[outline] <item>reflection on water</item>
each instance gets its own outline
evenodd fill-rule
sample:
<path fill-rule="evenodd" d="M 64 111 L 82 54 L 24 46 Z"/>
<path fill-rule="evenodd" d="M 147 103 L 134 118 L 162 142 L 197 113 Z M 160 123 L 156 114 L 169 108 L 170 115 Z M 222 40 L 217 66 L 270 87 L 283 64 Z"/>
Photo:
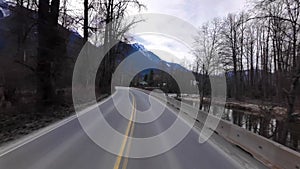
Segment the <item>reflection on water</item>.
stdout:
<path fill-rule="evenodd" d="M 290 123 L 278 118 L 274 117 L 270 114 L 266 113 L 262 115 L 263 114 L 254 114 L 250 112 L 241 111 L 237 110 L 229 109 L 225 109 L 225 110 L 222 116 L 222 119 L 229 121 L 243 128 L 279 143 L 297 151 L 300 152 L 300 122 L 296 122 Z M 204 111 L 209 111 L 209 105 L 204 105 L 203 108 Z M 189 104 L 195 105 L 195 102 L 189 102 Z"/>

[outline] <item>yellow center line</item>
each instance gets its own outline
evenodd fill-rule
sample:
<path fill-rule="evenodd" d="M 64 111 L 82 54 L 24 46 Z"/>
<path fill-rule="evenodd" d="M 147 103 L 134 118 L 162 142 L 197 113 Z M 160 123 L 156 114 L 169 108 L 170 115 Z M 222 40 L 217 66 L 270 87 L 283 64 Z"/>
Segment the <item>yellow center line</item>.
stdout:
<path fill-rule="evenodd" d="M 128 157 L 130 152 L 132 139 L 134 131 L 135 124 L 133 121 L 130 132 L 130 136 L 129 140 L 127 144 L 125 159 L 124 158 L 122 169 L 126 169 L 128 164 Z M 135 119 L 136 113 L 135 104 L 135 100 L 133 104 L 134 105 L 133 118 L 134 119 Z"/>
<path fill-rule="evenodd" d="M 134 125 L 133 119 L 135 115 L 135 100 L 134 96 L 130 93 L 131 97 L 132 95 L 133 100 L 133 104 L 131 116 L 127 127 L 123 141 L 121 147 L 120 151 L 118 155 L 118 157 L 116 161 L 113 169 L 119 169 L 120 167 L 121 162 L 124 152 L 127 142 L 129 134 L 129 133 L 132 129 L 132 125 L 133 127 Z M 131 136 L 133 132 L 131 132 L 130 134 Z M 127 164 L 126 163 L 125 169 L 126 169 Z M 124 164 L 123 167 L 124 169 Z M 128 153 L 128 150 L 127 151 Z"/>

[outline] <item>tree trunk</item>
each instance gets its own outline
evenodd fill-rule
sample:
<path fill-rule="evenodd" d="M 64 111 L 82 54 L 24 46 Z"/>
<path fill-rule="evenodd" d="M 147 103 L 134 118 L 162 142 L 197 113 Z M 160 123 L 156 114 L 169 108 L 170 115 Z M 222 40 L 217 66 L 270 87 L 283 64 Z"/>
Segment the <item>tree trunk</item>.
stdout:
<path fill-rule="evenodd" d="M 38 15 L 39 13 L 38 26 L 38 49 L 37 66 L 36 70 L 39 81 L 38 89 L 38 93 L 41 98 L 40 101 L 46 104 L 52 103 L 54 102 L 55 90 L 54 86 L 55 84 L 55 72 L 57 72 L 55 65 L 60 64 L 56 62 L 62 55 L 62 53 L 58 54 L 57 51 L 63 52 L 62 49 L 63 45 L 61 40 L 59 37 L 57 28 L 59 12 L 59 4 L 60 6 L 59 0 L 52 0 L 51 5 L 49 5 L 50 1 L 48 0 L 39 0 L 39 8 Z"/>
<path fill-rule="evenodd" d="M 88 18 L 89 20 L 88 12 L 89 10 L 88 7 L 89 9 L 88 4 L 88 0 L 84 0 L 84 40 L 87 41 L 88 39 L 89 34 L 88 31 L 88 21 L 89 23 Z"/>
<path fill-rule="evenodd" d="M 57 26 L 58 24 L 59 10 L 60 4 L 60 0 L 52 0 L 51 3 L 50 12 L 51 10 L 51 23 L 53 26 Z"/>

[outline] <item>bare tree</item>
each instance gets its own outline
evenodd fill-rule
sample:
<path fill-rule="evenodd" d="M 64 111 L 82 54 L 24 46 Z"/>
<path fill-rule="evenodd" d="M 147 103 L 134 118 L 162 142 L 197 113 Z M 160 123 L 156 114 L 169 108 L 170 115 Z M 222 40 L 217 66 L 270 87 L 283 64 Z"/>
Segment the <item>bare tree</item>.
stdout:
<path fill-rule="evenodd" d="M 134 20 L 127 23 L 121 22 L 124 18 L 127 12 L 129 6 L 135 7 L 139 10 L 146 7 L 137 0 L 101 0 L 98 4 L 97 9 L 101 12 L 101 16 L 102 20 L 98 21 L 99 25 L 99 32 L 103 31 L 104 36 L 103 37 L 103 45 L 105 51 L 109 51 L 107 54 L 107 58 L 104 60 L 105 64 L 103 74 L 104 79 L 108 79 L 103 82 L 103 86 L 109 86 L 111 79 L 112 73 L 115 66 L 115 61 L 113 57 L 114 55 L 113 51 L 108 49 L 108 47 L 115 43 L 115 42 L 124 38 L 126 32 L 138 21 Z"/>
<path fill-rule="evenodd" d="M 225 58 L 226 63 L 224 64 L 227 66 L 233 66 L 233 75 L 234 79 L 233 88 L 233 94 L 235 98 L 238 98 L 240 94 L 238 86 L 239 83 L 238 78 L 238 61 L 239 63 L 238 56 L 238 29 L 239 25 L 237 17 L 235 14 L 229 14 L 225 20 L 224 19 L 223 28 L 221 31 L 222 35 L 222 39 L 221 45 L 222 45 L 220 53 L 221 57 Z"/>
<path fill-rule="evenodd" d="M 294 110 L 294 106 L 296 98 L 296 92 L 299 82 L 299 74 L 300 70 L 299 57 L 299 39 L 300 23 L 299 25 L 300 9 L 300 2 L 297 0 L 287 0 L 281 1 L 277 0 L 273 1 L 269 0 L 262 0 L 257 3 L 256 9 L 260 10 L 259 16 L 257 18 L 266 20 L 267 19 L 273 21 L 274 42 L 275 50 L 277 50 L 277 60 L 275 56 L 276 70 L 281 71 L 283 67 L 291 78 L 290 83 L 289 89 L 282 89 L 286 92 L 287 98 L 288 117 L 291 121 Z M 285 35 L 285 39 L 280 38 L 278 34 Z M 274 9 L 274 5 L 278 8 L 278 5 L 280 10 Z M 282 49 L 282 45 L 286 47 L 286 49 Z M 282 87 L 281 85 L 278 86 Z"/>
<path fill-rule="evenodd" d="M 197 73 L 201 73 L 202 74 L 202 78 L 200 84 L 201 91 L 200 92 L 200 109 L 202 109 L 203 105 L 203 101 L 205 93 L 204 94 L 206 85 L 207 87 L 208 81 L 207 83 L 209 74 L 210 75 L 219 73 L 219 69 L 221 66 L 221 61 L 219 56 L 218 55 L 220 35 L 220 22 L 218 18 L 213 21 L 205 24 L 198 30 L 198 34 L 195 38 L 195 46 L 193 52 L 194 55 L 196 59 L 197 67 L 196 69 Z"/>

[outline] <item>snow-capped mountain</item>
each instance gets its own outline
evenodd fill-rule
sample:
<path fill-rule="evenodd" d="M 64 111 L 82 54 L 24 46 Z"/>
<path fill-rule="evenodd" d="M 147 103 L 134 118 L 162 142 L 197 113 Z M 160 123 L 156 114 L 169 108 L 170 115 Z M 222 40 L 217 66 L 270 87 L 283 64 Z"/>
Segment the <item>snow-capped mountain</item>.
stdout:
<path fill-rule="evenodd" d="M 190 70 L 188 70 L 179 64 L 175 63 L 168 62 L 163 60 L 158 56 L 152 52 L 147 50 L 142 44 L 134 43 L 135 44 L 131 44 L 131 45 L 134 50 L 134 52 L 139 52 L 146 57 L 151 61 L 155 63 L 155 64 L 159 64 L 168 67 L 170 69 L 183 71 L 186 72 Z"/>

